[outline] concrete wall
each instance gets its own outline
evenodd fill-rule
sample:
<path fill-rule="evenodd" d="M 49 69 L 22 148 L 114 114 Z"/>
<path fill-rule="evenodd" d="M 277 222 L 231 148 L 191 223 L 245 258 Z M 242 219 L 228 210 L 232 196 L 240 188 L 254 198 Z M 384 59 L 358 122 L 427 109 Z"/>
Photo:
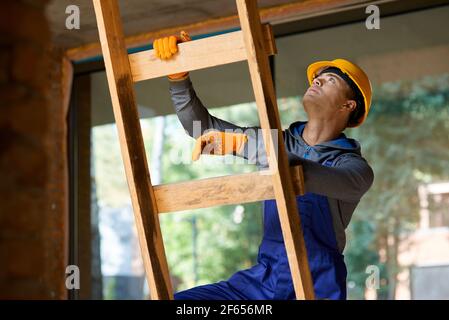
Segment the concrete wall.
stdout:
<path fill-rule="evenodd" d="M 58 299 L 66 297 L 65 282 L 65 270 L 67 258 L 67 218 L 68 214 L 67 165 L 67 128 L 66 119 L 67 111 L 63 106 L 61 95 L 61 53 L 50 48 L 50 33 L 44 11 L 48 1 L 44 0 L 34 0 L 20 1 L 0 1 L 0 260 L 0 299 L 22 298 L 31 299 Z"/>

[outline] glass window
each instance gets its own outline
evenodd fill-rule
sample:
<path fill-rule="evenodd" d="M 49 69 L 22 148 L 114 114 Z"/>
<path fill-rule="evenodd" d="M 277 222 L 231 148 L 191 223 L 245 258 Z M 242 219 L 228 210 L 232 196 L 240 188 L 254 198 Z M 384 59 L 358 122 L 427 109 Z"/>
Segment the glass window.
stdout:
<path fill-rule="evenodd" d="M 275 77 L 279 111 L 283 129 L 293 122 L 308 120 L 302 105 L 302 96 L 307 87 L 306 68 L 313 61 L 346 58 L 358 64 L 368 73 L 373 85 L 373 102 L 367 121 L 359 128 L 345 130 L 345 134 L 361 142 L 363 155 L 374 169 L 375 178 L 373 186 L 358 205 L 347 231 L 347 243 L 344 253 L 348 269 L 348 291 L 350 299 L 375 298 L 379 299 L 412 298 L 409 268 L 413 265 L 435 261 L 432 256 L 416 254 L 435 242 L 417 233 L 420 209 L 417 189 L 419 185 L 436 181 L 449 181 L 448 161 L 449 157 L 449 34 L 447 30 L 449 6 L 381 18 L 380 30 L 367 30 L 364 21 L 277 38 L 278 54 L 275 61 Z M 143 298 L 148 295 L 121 156 L 104 72 L 92 75 L 92 98 L 94 178 L 101 236 L 101 260 L 104 283 L 104 297 L 108 299 Z M 160 215 L 167 257 L 175 290 L 182 290 L 198 285 L 226 279 L 236 271 L 250 267 L 256 260 L 258 248 L 262 235 L 262 213 L 260 202 Z M 186 135 L 172 109 L 166 78 L 136 84 L 142 128 L 153 184 L 168 183 L 257 170 L 252 166 L 224 157 L 202 157 L 199 162 L 189 163 L 194 140 Z M 247 67 L 243 62 L 218 68 L 192 72 L 191 76 L 198 95 L 213 115 L 245 126 L 259 124 Z M 440 195 L 431 206 L 431 224 L 447 226 L 447 195 Z M 366 282 L 370 265 L 379 271 L 378 289 L 369 292 Z M 440 255 L 439 263 L 449 264 L 449 257 Z M 448 244 L 448 239 L 437 243 L 442 248 Z"/>

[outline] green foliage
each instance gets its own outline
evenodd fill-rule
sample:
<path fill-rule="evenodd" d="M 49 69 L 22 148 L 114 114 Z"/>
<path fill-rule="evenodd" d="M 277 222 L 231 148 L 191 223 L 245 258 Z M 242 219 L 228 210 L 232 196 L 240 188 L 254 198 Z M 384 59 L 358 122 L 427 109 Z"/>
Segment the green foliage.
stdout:
<path fill-rule="evenodd" d="M 116 285 L 116 279 L 112 277 L 108 279 L 105 282 L 105 287 L 103 291 L 104 293 L 104 299 L 107 300 L 112 300 L 116 299 L 115 295 Z"/>
<path fill-rule="evenodd" d="M 416 228 L 419 220 L 419 205 L 417 189 L 421 183 L 449 179 L 447 164 L 449 157 L 449 74 L 436 77 L 428 77 L 413 81 L 402 81 L 384 84 L 373 89 L 374 95 L 372 107 L 366 122 L 360 128 L 348 130 L 350 135 L 361 142 L 363 154 L 373 168 L 375 175 L 374 184 L 359 205 L 349 229 L 349 238 L 346 256 L 349 269 L 349 279 L 355 282 L 357 286 L 354 291 L 354 298 L 363 298 L 364 281 L 366 277 L 365 268 L 369 265 L 377 265 L 381 271 L 381 287 L 378 296 L 386 296 L 385 292 L 394 289 L 393 284 L 386 282 L 388 277 L 393 277 L 401 270 L 394 257 L 380 259 L 378 252 L 384 249 L 388 253 L 395 249 L 385 245 L 388 236 L 392 236 L 400 239 Z"/>
<path fill-rule="evenodd" d="M 381 257 L 380 251 L 390 252 L 394 249 L 385 247 L 387 237 L 394 236 L 401 238 L 416 229 L 419 218 L 419 206 L 417 190 L 419 184 L 449 179 L 448 161 L 449 155 L 449 73 L 435 77 L 426 77 L 418 80 L 387 83 L 373 88 L 373 101 L 370 113 L 366 121 L 361 127 L 346 130 L 347 136 L 357 139 L 361 143 L 363 155 L 373 168 L 375 175 L 374 184 L 367 194 L 363 197 L 355 212 L 347 231 L 347 246 L 344 253 L 348 268 L 348 281 L 356 286 L 349 290 L 349 297 L 355 299 L 364 299 L 366 268 L 371 265 L 379 267 L 381 280 L 377 298 L 385 298 L 395 285 L 388 283 L 387 279 L 393 277 L 401 270 L 392 257 Z M 307 119 L 298 97 L 279 99 L 279 107 L 284 127 L 294 121 Z"/>

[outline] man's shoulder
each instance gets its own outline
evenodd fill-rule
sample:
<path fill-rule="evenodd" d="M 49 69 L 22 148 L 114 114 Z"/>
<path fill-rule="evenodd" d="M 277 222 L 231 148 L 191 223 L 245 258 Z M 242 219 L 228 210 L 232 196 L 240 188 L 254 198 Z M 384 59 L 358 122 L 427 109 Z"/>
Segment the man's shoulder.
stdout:
<path fill-rule="evenodd" d="M 368 168 L 372 169 L 367 159 L 360 154 L 361 153 L 349 152 L 343 152 L 336 157 L 333 162 L 334 162 L 334 167 L 350 167 L 354 166 Z"/>

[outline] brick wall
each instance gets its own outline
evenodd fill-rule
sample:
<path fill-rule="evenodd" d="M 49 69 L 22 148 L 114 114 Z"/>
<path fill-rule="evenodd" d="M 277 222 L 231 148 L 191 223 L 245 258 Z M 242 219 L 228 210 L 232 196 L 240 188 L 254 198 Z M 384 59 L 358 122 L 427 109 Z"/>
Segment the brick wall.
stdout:
<path fill-rule="evenodd" d="M 61 299 L 66 297 L 65 284 L 65 271 L 67 256 L 67 226 L 68 204 L 67 181 L 66 111 L 61 96 L 61 52 L 51 48 L 50 32 L 44 13 L 48 0 L 1 0 L 0 5 L 0 299 L 24 298 L 29 299 Z"/>

